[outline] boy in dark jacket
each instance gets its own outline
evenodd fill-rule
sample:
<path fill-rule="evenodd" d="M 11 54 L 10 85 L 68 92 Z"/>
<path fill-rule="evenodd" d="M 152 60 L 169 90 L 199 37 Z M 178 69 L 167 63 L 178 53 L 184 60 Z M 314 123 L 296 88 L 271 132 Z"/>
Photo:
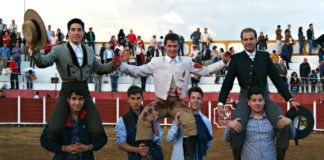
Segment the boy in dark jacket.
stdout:
<path fill-rule="evenodd" d="M 49 140 L 47 136 L 47 132 L 50 122 L 47 123 L 42 133 L 40 140 L 42 147 L 51 152 L 55 153 L 53 160 L 74 159 L 93 160 L 94 158 L 92 151 L 101 149 L 107 142 L 107 137 L 104 131 L 98 141 L 94 142 L 96 143 L 91 142 L 87 128 L 88 128 L 86 121 L 86 112 L 83 108 L 85 99 L 85 94 L 78 88 L 72 88 L 69 92 L 67 99 L 70 109 L 70 113 L 67 118 L 65 128 L 59 133 L 60 141 L 53 141 Z"/>

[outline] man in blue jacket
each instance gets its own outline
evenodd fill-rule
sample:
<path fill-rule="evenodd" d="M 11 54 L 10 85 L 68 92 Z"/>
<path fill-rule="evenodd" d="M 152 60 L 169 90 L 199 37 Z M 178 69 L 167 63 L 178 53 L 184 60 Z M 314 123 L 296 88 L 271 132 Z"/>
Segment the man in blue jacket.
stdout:
<path fill-rule="evenodd" d="M 52 122 L 48 122 L 45 127 L 40 138 L 41 146 L 47 150 L 55 153 L 53 160 L 73 159 L 92 160 L 94 159 L 93 150 L 98 150 L 102 148 L 107 142 L 107 137 L 104 131 L 97 142 L 93 143 L 91 140 L 87 129 L 88 127 L 86 121 L 86 116 L 87 112 L 83 108 L 85 100 L 85 93 L 79 88 L 73 88 L 69 90 L 67 101 L 69 105 L 70 111 L 67 118 L 64 129 L 59 133 L 62 140 L 54 142 L 48 139 L 47 132 L 49 126 Z"/>

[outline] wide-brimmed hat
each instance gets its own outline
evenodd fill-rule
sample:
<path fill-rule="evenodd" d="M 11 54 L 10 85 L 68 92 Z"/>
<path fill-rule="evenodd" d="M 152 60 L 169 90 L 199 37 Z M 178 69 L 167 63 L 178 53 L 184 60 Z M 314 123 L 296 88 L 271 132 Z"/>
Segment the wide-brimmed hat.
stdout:
<path fill-rule="evenodd" d="M 297 130 L 296 131 L 296 137 L 297 139 L 301 139 L 306 137 L 312 132 L 314 125 L 314 120 L 313 113 L 307 108 L 303 106 L 298 106 L 298 110 L 297 112 L 295 108 L 291 108 L 286 114 L 286 117 L 290 118 L 292 120 L 293 124 Z"/>
<path fill-rule="evenodd" d="M 31 9 L 29 9 L 25 12 L 24 19 L 24 24 L 22 25 L 22 29 L 24 37 L 26 41 L 26 42 L 30 42 L 35 44 L 35 48 L 42 49 L 46 46 L 47 40 L 47 36 L 45 26 L 41 18 L 37 12 Z"/>

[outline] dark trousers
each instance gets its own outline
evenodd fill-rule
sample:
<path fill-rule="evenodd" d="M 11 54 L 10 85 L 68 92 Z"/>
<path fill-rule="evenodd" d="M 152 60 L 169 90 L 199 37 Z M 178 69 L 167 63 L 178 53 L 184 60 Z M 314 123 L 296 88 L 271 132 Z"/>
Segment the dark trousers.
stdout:
<path fill-rule="evenodd" d="M 309 90 L 308 83 L 308 78 L 306 77 L 302 78 L 304 77 L 301 77 L 301 81 L 302 85 L 301 83 L 302 93 L 304 93 L 304 87 L 306 87 L 306 91 L 308 94 Z"/>
<path fill-rule="evenodd" d="M 19 89 L 19 87 L 18 74 L 13 74 L 13 73 L 10 75 L 11 89 Z"/>
<path fill-rule="evenodd" d="M 26 78 L 27 89 L 33 89 L 33 82 L 29 75 L 29 74 L 25 76 Z"/>
<path fill-rule="evenodd" d="M 88 42 L 88 46 L 93 48 L 94 54 L 95 52 L 95 42 Z"/>
<path fill-rule="evenodd" d="M 241 118 L 242 131 L 240 132 L 236 132 L 232 129 L 230 135 L 231 141 L 230 141 L 232 150 L 233 149 L 237 149 L 243 146 L 244 142 L 245 133 L 247 124 L 250 114 L 251 114 L 250 109 L 247 103 L 247 94 L 248 90 L 242 89 L 239 96 L 239 102 L 236 106 L 232 119 Z M 279 115 L 283 115 L 283 113 L 281 109 L 275 102 L 271 100 L 269 96 L 265 92 L 265 105 L 264 109 L 268 119 L 269 119 L 273 127 L 277 132 L 277 138 L 276 142 L 277 146 L 278 147 L 282 149 L 288 149 L 290 133 L 291 133 L 289 125 L 284 128 L 280 130 L 277 126 L 277 124 Z"/>
<path fill-rule="evenodd" d="M 32 60 L 32 56 L 30 56 L 30 67 L 35 68 L 35 64 L 33 58 Z"/>
<path fill-rule="evenodd" d="M 178 56 L 181 56 L 179 55 L 184 56 L 184 47 L 183 43 L 180 43 L 180 46 L 178 50 Z M 181 53 L 181 54 L 180 55 L 180 53 Z"/>
<path fill-rule="evenodd" d="M 141 77 L 141 87 L 143 90 L 144 92 L 145 90 L 147 77 Z"/>
<path fill-rule="evenodd" d="M 84 81 L 75 81 L 71 82 L 63 82 L 59 97 L 58 98 L 51 112 L 49 122 L 50 124 L 48 130 L 48 138 L 52 140 L 57 141 L 61 139 L 60 135 L 60 131 L 62 131 L 65 126 L 67 116 L 70 114 L 70 108 L 68 103 L 67 100 L 68 93 L 70 88 L 74 88 L 77 87 L 81 89 L 84 94 L 85 92 L 85 100 L 84 104 L 83 109 L 85 109 L 87 113 L 87 125 L 89 134 L 92 141 L 91 140 L 92 143 L 96 142 L 104 131 L 102 124 L 101 118 L 97 108 L 93 102 L 90 95 L 88 87 L 88 84 Z"/>
<path fill-rule="evenodd" d="M 222 71 L 218 71 L 214 74 L 216 75 L 215 82 L 217 82 L 217 84 L 222 76 Z"/>

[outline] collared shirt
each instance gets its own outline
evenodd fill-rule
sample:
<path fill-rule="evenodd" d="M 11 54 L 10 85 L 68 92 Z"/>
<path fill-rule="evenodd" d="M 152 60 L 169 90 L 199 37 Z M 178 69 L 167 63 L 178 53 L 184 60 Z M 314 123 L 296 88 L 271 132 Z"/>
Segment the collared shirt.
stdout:
<path fill-rule="evenodd" d="M 83 62 L 83 53 L 81 45 L 82 44 L 76 45 L 73 43 L 69 41 L 70 44 L 76 55 L 79 65 L 80 66 L 82 66 Z"/>
<path fill-rule="evenodd" d="M 110 50 L 106 49 L 105 48 L 104 55 L 104 60 L 108 59 L 112 59 L 112 58 L 114 54 L 113 50 L 111 48 Z"/>
<path fill-rule="evenodd" d="M 47 37 L 49 40 L 52 35 L 52 30 L 48 30 L 46 31 L 47 33 Z"/>
<path fill-rule="evenodd" d="M 21 54 L 21 48 L 14 47 L 12 50 L 12 54 L 14 54 L 13 57 L 17 59 L 18 58 L 20 58 Z"/>
<path fill-rule="evenodd" d="M 12 32 L 16 33 L 18 28 L 17 24 L 10 24 L 9 30 Z"/>
<path fill-rule="evenodd" d="M 123 117 L 120 117 L 115 128 L 116 134 L 116 140 L 117 138 L 116 144 L 118 145 L 123 143 L 127 143 L 127 132 L 126 127 L 124 123 Z M 159 132 L 159 136 L 155 136 L 157 135 L 153 134 L 153 141 L 154 142 L 159 145 L 161 144 L 163 137 L 163 132 L 160 126 L 160 124 L 157 120 L 156 123 L 155 122 L 157 128 Z"/>
<path fill-rule="evenodd" d="M 193 60 L 194 59 L 198 56 L 199 51 L 196 49 L 197 50 L 192 50 L 191 55 L 190 53 L 190 58 L 191 56 Z"/>
<path fill-rule="evenodd" d="M 182 160 L 184 159 L 183 146 L 183 127 L 182 125 L 178 126 L 175 124 L 175 120 L 173 120 L 172 125 L 167 134 L 166 139 L 169 142 L 175 141 L 173 148 L 171 159 L 172 160 Z M 209 133 L 212 135 L 212 126 L 210 120 L 204 115 L 199 111 L 198 113 L 201 117 L 205 124 L 208 129 Z M 212 146 L 213 140 L 209 140 L 207 144 L 208 148 L 209 148 Z M 196 151 L 194 155 L 196 157 L 193 159 L 197 160 L 198 158 L 197 152 L 198 148 L 196 146 Z"/>
<path fill-rule="evenodd" d="M 176 90 L 176 86 L 175 81 L 173 76 L 172 75 L 172 79 L 168 95 L 171 96 L 178 96 Z M 179 57 L 177 56 L 174 58 L 170 58 L 167 54 L 166 59 L 171 65 L 175 65 L 179 60 Z"/>
<path fill-rule="evenodd" d="M 246 50 L 245 51 L 251 60 L 254 61 L 255 56 L 256 52 L 255 50 L 253 53 L 249 52 Z"/>
<path fill-rule="evenodd" d="M 3 48 L 5 47 L 1 47 L 0 50 L 1 56 L 2 58 L 6 58 L 10 55 L 10 51 L 9 47 Z"/>
<path fill-rule="evenodd" d="M 275 137 L 275 132 L 270 122 L 265 113 L 264 113 L 263 117 L 259 118 L 254 118 L 251 113 L 251 115 L 247 125 L 244 142 L 241 155 L 242 160 L 273 160 L 277 158 L 276 150 Z M 228 127 L 227 126 L 224 132 L 224 140 L 228 142 L 230 141 L 230 133 L 228 129 Z"/>
<path fill-rule="evenodd" d="M 209 43 L 211 37 L 209 33 L 207 31 L 206 33 L 202 33 L 201 36 L 201 40 L 202 42 L 206 42 Z"/>

